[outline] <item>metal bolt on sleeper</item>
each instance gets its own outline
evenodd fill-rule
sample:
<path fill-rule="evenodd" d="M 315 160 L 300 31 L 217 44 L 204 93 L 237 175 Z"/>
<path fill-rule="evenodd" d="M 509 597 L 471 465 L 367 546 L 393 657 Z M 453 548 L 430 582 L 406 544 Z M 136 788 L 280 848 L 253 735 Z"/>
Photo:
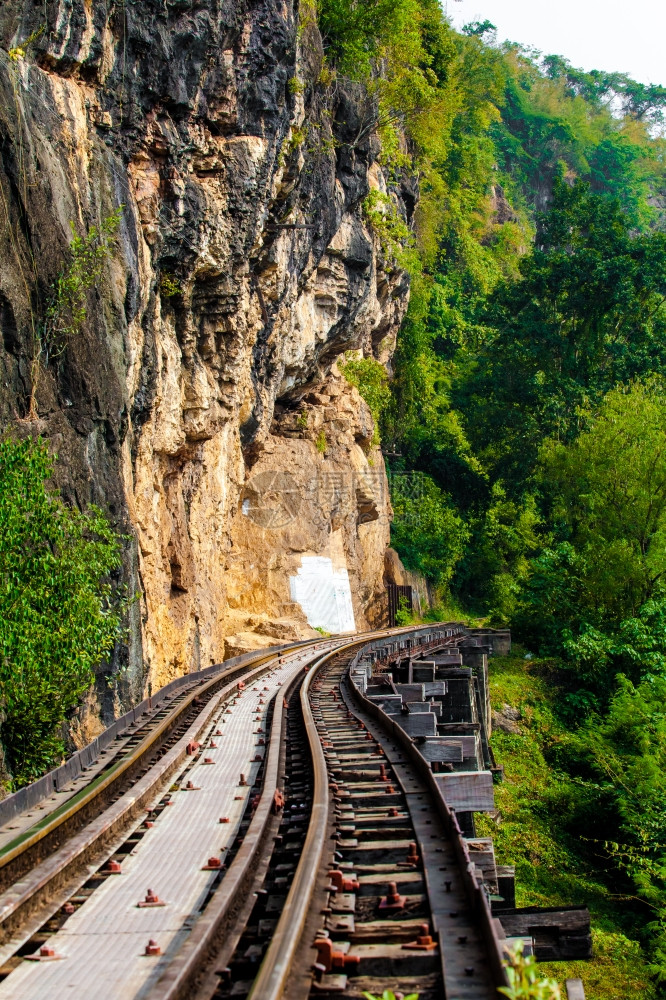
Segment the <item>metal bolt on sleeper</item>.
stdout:
<path fill-rule="evenodd" d="M 437 942 L 431 937 L 429 924 L 425 923 L 420 926 L 420 933 L 417 937 L 416 941 L 407 943 L 402 946 L 403 950 L 434 950 L 437 946 Z"/>
<path fill-rule="evenodd" d="M 419 863 L 420 859 L 418 852 L 416 842 L 410 843 L 407 858 L 407 863 L 415 865 Z"/>
<path fill-rule="evenodd" d="M 400 895 L 397 890 L 397 883 L 391 881 L 388 885 L 387 895 L 381 901 L 379 905 L 379 910 L 399 910 L 404 909 L 406 901 L 406 897 Z"/>

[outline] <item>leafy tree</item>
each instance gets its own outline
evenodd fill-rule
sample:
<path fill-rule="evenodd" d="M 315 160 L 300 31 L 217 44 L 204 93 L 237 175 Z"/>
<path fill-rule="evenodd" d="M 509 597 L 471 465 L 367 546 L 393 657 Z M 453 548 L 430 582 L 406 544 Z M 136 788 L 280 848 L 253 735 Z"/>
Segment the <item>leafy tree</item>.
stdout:
<path fill-rule="evenodd" d="M 530 557 L 535 555 L 541 548 L 540 528 L 541 520 L 535 497 L 528 493 L 519 501 L 509 498 L 502 484 L 498 482 L 492 485 L 490 503 L 483 513 L 470 519 L 471 538 L 456 576 L 456 589 L 464 591 L 468 600 L 489 610 L 492 623 L 505 626 L 511 619 L 531 570 Z"/>
<path fill-rule="evenodd" d="M 662 590 L 666 565 L 666 394 L 661 383 L 653 380 L 644 385 L 637 383 L 627 389 L 616 389 L 607 394 L 589 426 L 569 446 L 548 441 L 542 453 L 541 475 L 549 490 L 556 494 L 553 510 L 553 521 L 563 523 L 574 546 L 588 557 L 587 579 L 600 615 L 618 620 L 632 613 Z"/>
<path fill-rule="evenodd" d="M 539 210 L 546 208 L 554 179 L 563 167 L 568 174 L 590 182 L 596 192 L 621 198 L 623 206 L 634 222 L 643 226 L 655 221 L 654 196 L 664 185 L 663 139 L 652 134 L 663 113 L 660 88 L 646 88 L 622 75 L 593 71 L 589 73 L 576 69 L 559 56 L 547 56 L 539 62 L 528 52 L 514 44 L 504 49 L 505 63 L 509 69 L 501 120 L 492 129 L 500 170 L 508 177 L 513 203 L 523 202 Z M 630 94 L 640 91 L 646 100 L 641 116 L 633 112 Z"/>
<path fill-rule="evenodd" d="M 570 444 L 548 441 L 541 452 L 540 485 L 550 495 L 549 516 L 554 545 L 535 556 L 514 622 L 526 641 L 547 653 L 560 655 L 592 693 L 608 695 L 608 681 L 621 670 L 637 682 L 649 675 L 666 673 L 666 660 L 662 651 L 666 636 L 666 543 L 666 396 L 660 381 L 609 392 L 583 432 Z"/>
<path fill-rule="evenodd" d="M 468 536 L 468 529 L 451 504 L 449 499 L 437 486 L 431 478 L 417 473 L 407 475 L 393 474 L 391 478 L 391 496 L 394 509 L 394 520 L 392 526 L 392 542 L 398 548 L 407 567 L 428 577 L 436 586 L 443 586 L 449 581 L 456 565 L 462 555 Z"/>
<path fill-rule="evenodd" d="M 54 466 L 44 443 L 6 437 L 0 441 L 0 696 L 2 703 L 2 739 L 7 763 L 16 787 L 29 782 L 58 761 L 63 751 L 62 722 L 93 681 L 95 667 L 109 654 L 123 633 L 121 625 L 123 602 L 109 578 L 120 565 L 119 540 L 101 511 L 93 506 L 85 513 L 67 507 L 46 484 Z"/>
<path fill-rule="evenodd" d="M 331 0 L 320 0 L 318 7 L 318 22 L 329 58 L 350 76 L 357 78 L 370 74 L 372 60 L 380 56 L 384 45 L 405 30 L 410 31 L 415 18 L 419 18 L 419 4 L 413 0 Z"/>
<path fill-rule="evenodd" d="M 495 41 L 497 29 L 495 25 L 487 19 L 480 21 L 476 21 L 470 22 L 463 26 L 463 33 L 472 36 L 476 36 L 483 39 L 487 36 L 493 41 Z"/>
<path fill-rule="evenodd" d="M 636 685 L 621 675 L 606 715 L 591 717 L 583 729 L 572 738 L 573 746 L 592 771 L 578 779 L 594 805 L 588 824 L 588 836 L 602 841 L 608 854 L 631 880 L 637 894 L 649 904 L 653 915 L 645 927 L 651 939 L 653 957 L 651 971 L 662 984 L 666 982 L 666 718 L 663 708 L 666 697 L 666 675 Z"/>
<path fill-rule="evenodd" d="M 615 384 L 666 370 L 666 234 L 636 234 L 618 203 L 592 194 L 586 185 L 578 183 L 571 188 L 560 180 L 555 186 L 552 209 L 539 220 L 534 251 L 521 260 L 521 281 L 505 284 L 498 292 L 487 316 L 497 335 L 479 356 L 477 372 L 458 393 L 457 405 L 465 414 L 466 431 L 483 460 L 514 488 L 521 488 L 533 470 L 542 440 L 549 435 L 570 441 L 582 428 L 581 411 L 598 402 Z"/>

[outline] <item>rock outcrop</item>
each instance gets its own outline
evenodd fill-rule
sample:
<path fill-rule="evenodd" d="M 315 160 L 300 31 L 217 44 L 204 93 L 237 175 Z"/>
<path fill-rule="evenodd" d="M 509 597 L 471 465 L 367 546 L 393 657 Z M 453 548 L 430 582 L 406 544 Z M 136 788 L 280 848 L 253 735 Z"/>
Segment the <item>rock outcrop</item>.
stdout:
<path fill-rule="evenodd" d="M 363 201 L 372 187 L 387 192 L 407 220 L 417 196 L 407 180 L 387 186 L 372 129 L 374 109 L 364 94 L 324 73 L 320 40 L 313 24 L 300 23 L 292 2 L 234 0 L 113 2 L 7 0 L 0 9 L 0 354 L 2 426 L 45 435 L 58 455 L 57 483 L 72 503 L 99 502 L 128 537 L 124 570 L 129 587 L 142 595 L 133 610 L 129 644 L 112 668 L 113 683 L 100 688 L 104 716 L 180 674 L 257 644 L 313 633 L 298 588 L 309 572 L 322 566 L 334 582 L 347 576 L 356 628 L 380 620 L 390 509 L 382 456 L 374 441 L 372 416 L 358 393 L 343 377 L 335 363 L 347 349 L 387 361 L 409 298 L 407 276 L 387 260 L 363 213 Z M 30 411 L 35 333 L 52 284 L 66 259 L 71 224 L 82 235 L 123 205 L 117 248 L 88 300 L 85 328 L 39 375 L 36 410 Z"/>

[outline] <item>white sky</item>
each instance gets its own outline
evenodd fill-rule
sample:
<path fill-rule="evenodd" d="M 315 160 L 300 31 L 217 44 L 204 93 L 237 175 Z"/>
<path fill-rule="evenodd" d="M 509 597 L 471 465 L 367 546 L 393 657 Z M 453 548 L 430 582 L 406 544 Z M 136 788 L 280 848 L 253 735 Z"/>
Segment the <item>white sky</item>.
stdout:
<path fill-rule="evenodd" d="M 622 72 L 641 82 L 666 85 L 666 0 L 566 0 L 441 0 L 456 29 L 472 21 L 489 19 L 498 29 L 498 41 L 508 40 L 535 47 L 545 54 L 556 54 L 565 57 L 573 66 L 588 70 L 594 69 Z"/>

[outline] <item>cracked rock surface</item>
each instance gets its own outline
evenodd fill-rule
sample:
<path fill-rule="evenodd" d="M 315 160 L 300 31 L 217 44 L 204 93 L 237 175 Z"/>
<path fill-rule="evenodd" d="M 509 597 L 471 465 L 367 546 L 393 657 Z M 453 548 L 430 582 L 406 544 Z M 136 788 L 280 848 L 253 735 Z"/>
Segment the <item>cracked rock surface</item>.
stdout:
<path fill-rule="evenodd" d="M 364 216 L 362 203 L 372 187 L 388 193 L 408 221 L 417 196 L 407 180 L 389 187 L 379 164 L 368 99 L 351 85 L 320 83 L 321 43 L 312 25 L 299 31 L 293 3 L 274 0 L 140 0 L 45 0 L 6 0 L 0 7 L 0 423 L 46 437 L 58 456 L 56 482 L 71 503 L 98 502 L 127 536 L 124 571 L 129 588 L 142 594 L 132 613 L 129 643 L 77 723 L 82 736 L 121 709 L 176 676 L 247 649 L 313 634 L 299 605 L 291 600 L 289 582 L 305 556 L 324 556 L 348 570 L 357 629 L 381 620 L 390 510 L 383 461 L 367 406 L 335 364 L 350 349 L 388 364 L 408 299 L 407 276 L 387 260 Z M 123 204 L 117 248 L 88 299 L 85 329 L 39 377 L 36 419 L 28 419 L 33 325 L 64 262 L 72 225 L 81 236 Z M 19 58 L 10 52 L 45 25 Z"/>

